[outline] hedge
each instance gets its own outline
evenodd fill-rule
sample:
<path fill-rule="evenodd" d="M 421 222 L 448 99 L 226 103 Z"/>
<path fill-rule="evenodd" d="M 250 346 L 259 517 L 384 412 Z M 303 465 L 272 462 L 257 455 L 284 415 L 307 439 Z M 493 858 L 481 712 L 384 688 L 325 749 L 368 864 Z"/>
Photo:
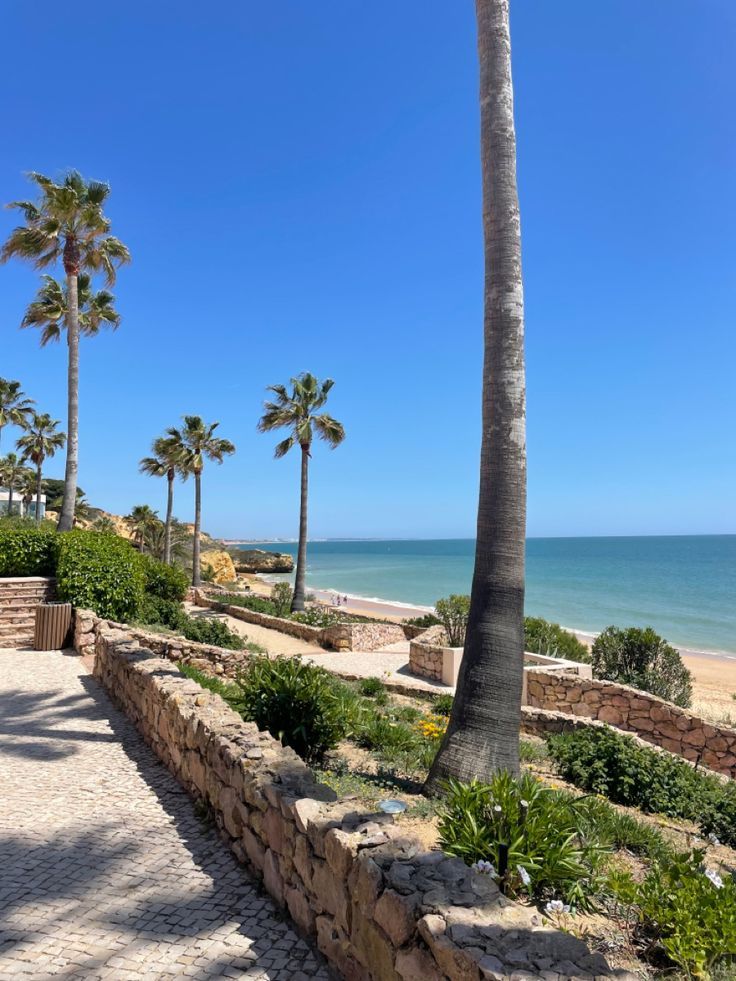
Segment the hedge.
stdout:
<path fill-rule="evenodd" d="M 90 609 L 102 617 L 120 621 L 128 621 L 134 618 L 142 602 L 144 594 L 145 576 L 140 556 L 127 541 L 113 534 L 95 533 L 78 530 L 59 534 L 57 538 L 58 561 L 56 570 L 58 595 L 60 599 L 72 603 L 75 607 Z"/>
<path fill-rule="evenodd" d="M 10 525 L 0 528 L 0 577 L 48 576 L 53 575 L 56 563 L 56 536 L 53 530 L 31 526 Z"/>

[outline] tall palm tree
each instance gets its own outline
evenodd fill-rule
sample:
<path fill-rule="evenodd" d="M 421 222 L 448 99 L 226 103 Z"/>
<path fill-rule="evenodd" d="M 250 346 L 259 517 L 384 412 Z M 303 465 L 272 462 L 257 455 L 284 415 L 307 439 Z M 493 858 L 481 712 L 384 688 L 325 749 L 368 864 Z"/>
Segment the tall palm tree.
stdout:
<path fill-rule="evenodd" d="M 161 523 L 157 511 L 153 510 L 149 505 L 137 505 L 132 508 L 130 514 L 125 516 L 124 520 L 133 534 L 133 539 L 143 551 L 145 545 L 146 537 L 152 527 Z"/>
<path fill-rule="evenodd" d="M 0 378 L 0 439 L 2 435 L 2 430 L 7 424 L 23 427 L 33 411 L 34 401 L 26 396 L 21 389 L 21 382 Z"/>
<path fill-rule="evenodd" d="M 0 459 L 0 484 L 8 489 L 8 500 L 7 515 L 11 517 L 13 508 L 13 499 L 14 491 L 20 487 L 22 481 L 29 473 L 28 469 L 23 462 L 16 454 L 11 452 L 4 457 Z"/>
<path fill-rule="evenodd" d="M 36 493 L 36 475 L 32 470 L 28 469 L 25 474 L 21 477 L 18 490 L 22 501 L 22 514 L 27 517 L 30 506 Z"/>
<path fill-rule="evenodd" d="M 264 413 L 258 424 L 259 432 L 269 432 L 283 427 L 291 430 L 290 435 L 275 447 L 275 458 L 282 458 L 295 444 L 301 448 L 301 482 L 299 538 L 295 585 L 291 607 L 292 611 L 303 611 L 305 601 L 305 583 L 307 552 L 308 469 L 312 443 L 315 433 L 333 449 L 343 441 L 345 434 L 344 426 L 328 414 L 318 412 L 325 404 L 334 383 L 330 378 L 321 383 L 314 375 L 306 372 L 290 380 L 291 392 L 281 385 L 269 386 L 268 390 L 275 394 L 277 400 L 264 402 Z"/>
<path fill-rule="evenodd" d="M 36 327 L 42 330 L 40 344 L 44 346 L 51 341 L 58 341 L 64 330 L 68 330 L 69 308 L 68 288 L 49 275 L 43 275 L 42 284 L 35 298 L 28 307 L 21 323 L 21 328 Z M 77 303 L 78 311 L 79 336 L 95 336 L 103 326 L 115 330 L 119 325 L 121 317 L 114 308 L 115 297 L 105 288 L 94 293 L 91 277 L 86 273 L 80 273 L 78 277 Z"/>
<path fill-rule="evenodd" d="M 427 779 L 427 791 L 436 792 L 447 777 L 484 779 L 497 770 L 519 771 L 520 709 L 523 673 L 524 630 L 523 626 L 526 489 L 524 324 L 520 220 L 516 175 L 516 143 L 514 123 L 508 0 L 476 0 L 480 72 L 481 148 L 485 258 L 485 289 L 482 435 L 476 555 L 465 649 L 447 733 Z"/>
<path fill-rule="evenodd" d="M 179 472 L 186 478 L 191 473 L 195 479 L 195 514 L 192 565 L 192 584 L 196 587 L 201 585 L 200 553 L 201 509 L 201 476 L 205 460 L 208 459 L 221 464 L 224 456 L 235 452 L 234 443 L 214 435 L 219 423 L 206 424 L 199 416 L 187 415 L 183 417 L 184 424 L 181 429 L 173 427 L 167 430 L 167 437 L 172 440 L 179 458 Z"/>
<path fill-rule="evenodd" d="M 62 448 L 66 441 L 66 434 L 58 431 L 59 421 L 51 419 L 50 414 L 33 412 L 32 416 L 26 427 L 26 431 L 17 441 L 16 446 L 21 452 L 24 459 L 32 462 L 36 469 L 36 509 L 35 520 L 40 523 L 40 500 L 42 492 L 42 472 L 44 461 L 54 456 L 57 449 Z"/>
<path fill-rule="evenodd" d="M 13 201 L 10 206 L 20 210 L 26 223 L 14 229 L 0 252 L 0 262 L 15 257 L 33 262 L 35 268 L 44 269 L 62 263 L 66 279 L 66 309 L 65 320 L 68 348 L 68 436 L 64 498 L 58 524 L 60 532 L 73 527 L 78 467 L 78 419 L 80 310 L 79 301 L 79 277 L 82 272 L 103 272 L 107 285 L 114 284 L 117 266 L 131 259 L 127 247 L 117 238 L 109 234 L 111 223 L 102 210 L 110 191 L 109 185 L 93 180 L 87 181 L 76 171 L 71 170 L 59 183 L 37 172 L 28 175 L 40 193 L 37 201 Z"/>
<path fill-rule="evenodd" d="M 158 477 L 167 477 L 167 508 L 164 528 L 165 534 L 163 546 L 163 561 L 171 565 L 171 529 L 173 513 L 173 504 L 174 482 L 182 457 L 182 451 L 180 446 L 170 435 L 156 438 L 152 445 L 152 456 L 141 459 L 139 466 L 141 472 Z"/>

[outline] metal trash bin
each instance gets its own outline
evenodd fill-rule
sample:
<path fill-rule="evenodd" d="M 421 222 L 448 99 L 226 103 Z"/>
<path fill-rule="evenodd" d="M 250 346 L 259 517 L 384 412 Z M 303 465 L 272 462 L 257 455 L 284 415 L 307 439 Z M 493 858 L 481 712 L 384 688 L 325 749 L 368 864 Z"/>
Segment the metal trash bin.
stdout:
<path fill-rule="evenodd" d="M 39 651 L 58 650 L 64 647 L 70 635 L 72 618 L 72 605 L 68 603 L 52 603 L 40 603 L 36 609 L 34 631 L 34 649 Z"/>

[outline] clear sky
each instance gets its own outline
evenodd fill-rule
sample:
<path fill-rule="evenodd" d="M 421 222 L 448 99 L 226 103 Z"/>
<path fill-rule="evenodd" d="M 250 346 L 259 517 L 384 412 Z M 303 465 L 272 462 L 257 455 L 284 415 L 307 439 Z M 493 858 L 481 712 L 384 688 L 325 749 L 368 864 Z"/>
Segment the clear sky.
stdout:
<path fill-rule="evenodd" d="M 317 446 L 312 469 L 311 530 L 315 536 L 469 537 L 475 526 L 480 400 L 482 273 L 475 26 L 472 0 L 305 0 L 101 4 L 80 0 L 70 15 L 64 4 L 7 0 L 3 7 L 0 195 L 5 202 L 28 194 L 22 173 L 32 169 L 57 175 L 70 166 L 113 185 L 108 214 L 135 258 L 114 289 L 124 320 L 118 332 L 82 344 L 80 483 L 93 503 L 123 514 L 138 502 L 164 509 L 164 484 L 136 473 L 153 437 L 188 411 L 221 421 L 221 433 L 239 446 L 237 456 L 204 473 L 204 528 L 224 536 L 295 536 L 297 528 L 298 459 L 272 460 L 275 437 L 255 433 L 265 386 L 304 370 L 336 379 L 329 408 L 346 425 L 347 441 L 334 453 Z M 736 4 L 731 0 L 511 0 L 527 316 L 530 535 L 735 532 L 736 490 L 736 231 Z M 40 350 L 34 333 L 16 329 L 38 274 L 14 263 L 0 268 L 0 375 L 20 379 L 43 410 L 65 417 L 64 345 Z M 179 488 L 175 513 L 191 518 L 193 487 Z M 4 239 L 15 219 L 3 211 L 0 232 Z M 48 475 L 63 474 L 59 456 Z"/>

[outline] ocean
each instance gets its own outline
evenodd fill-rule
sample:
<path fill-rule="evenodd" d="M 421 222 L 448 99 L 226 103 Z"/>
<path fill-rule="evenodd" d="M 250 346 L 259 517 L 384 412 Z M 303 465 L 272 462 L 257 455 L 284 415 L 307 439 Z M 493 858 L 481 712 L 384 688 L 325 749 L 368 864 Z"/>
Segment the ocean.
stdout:
<path fill-rule="evenodd" d="M 736 655 L 736 535 L 710 536 L 534 538 L 527 541 L 526 613 L 547 618 L 579 631 L 597 632 L 611 624 L 619 626 L 652 626 L 675 646 L 701 651 Z M 475 541 L 461 540 L 342 540 L 309 542 L 307 578 L 308 588 L 330 590 L 360 598 L 432 607 L 439 597 L 470 591 Z M 276 542 L 241 547 L 261 547 L 296 555 L 296 544 Z"/>

